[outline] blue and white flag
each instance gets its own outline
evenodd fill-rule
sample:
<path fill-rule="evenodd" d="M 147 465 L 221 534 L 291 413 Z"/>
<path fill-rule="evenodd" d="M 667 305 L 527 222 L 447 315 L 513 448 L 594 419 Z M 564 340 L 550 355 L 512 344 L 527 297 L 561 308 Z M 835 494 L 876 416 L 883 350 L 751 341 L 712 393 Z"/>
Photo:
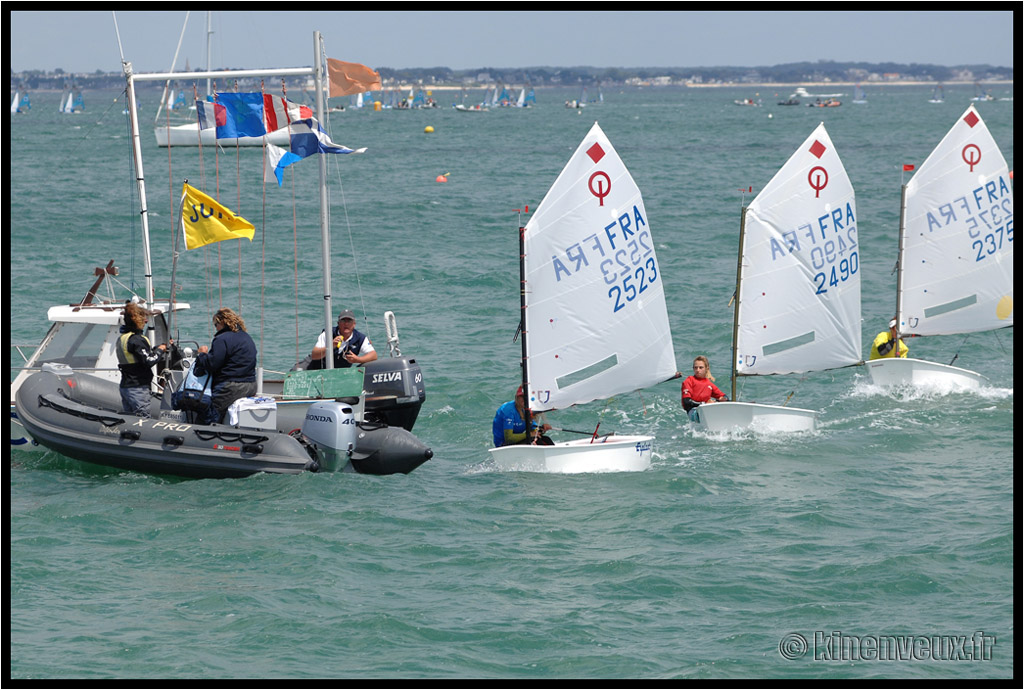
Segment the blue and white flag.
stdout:
<path fill-rule="evenodd" d="M 300 158 L 304 158 L 317 153 L 365 153 L 366 148 L 354 150 L 334 143 L 323 129 L 315 118 L 309 118 L 295 121 L 289 124 L 290 132 L 290 152 Z"/>
<path fill-rule="evenodd" d="M 287 150 L 272 144 L 265 145 L 266 153 L 266 158 L 265 181 L 269 183 L 276 179 L 279 186 L 283 186 L 283 172 L 285 168 L 301 159 L 300 157 Z"/>

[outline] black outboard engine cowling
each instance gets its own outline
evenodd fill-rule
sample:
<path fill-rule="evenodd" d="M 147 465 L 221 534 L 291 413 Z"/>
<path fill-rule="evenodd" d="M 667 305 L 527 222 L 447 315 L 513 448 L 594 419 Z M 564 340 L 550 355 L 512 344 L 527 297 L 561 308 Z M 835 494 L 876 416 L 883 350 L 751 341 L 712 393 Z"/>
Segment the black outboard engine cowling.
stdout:
<path fill-rule="evenodd" d="M 368 421 L 395 427 L 401 427 L 408 431 L 412 430 L 425 397 L 425 391 L 421 369 L 414 359 L 403 357 L 382 358 L 364 365 L 364 418 Z"/>

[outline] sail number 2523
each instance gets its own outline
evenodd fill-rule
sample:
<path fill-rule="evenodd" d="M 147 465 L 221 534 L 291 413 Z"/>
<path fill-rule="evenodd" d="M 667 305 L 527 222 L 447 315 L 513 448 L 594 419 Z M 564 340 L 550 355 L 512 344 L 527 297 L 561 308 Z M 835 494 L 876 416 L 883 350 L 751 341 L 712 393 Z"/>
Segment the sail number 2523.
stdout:
<path fill-rule="evenodd" d="M 619 311 L 647 290 L 649 286 L 658 280 L 657 268 L 652 249 L 648 244 L 651 240 L 651 235 L 646 231 L 641 231 L 636 238 L 627 244 L 627 248 L 616 251 L 613 259 L 607 259 L 601 262 L 601 268 L 606 284 L 610 285 L 607 293 L 613 304 L 613 313 Z"/>

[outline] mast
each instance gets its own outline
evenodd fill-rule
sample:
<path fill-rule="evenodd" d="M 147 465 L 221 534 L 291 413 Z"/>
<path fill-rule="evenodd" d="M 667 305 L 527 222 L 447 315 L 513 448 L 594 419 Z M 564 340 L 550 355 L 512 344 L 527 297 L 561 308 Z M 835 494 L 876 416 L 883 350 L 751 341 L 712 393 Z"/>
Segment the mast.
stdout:
<path fill-rule="evenodd" d="M 153 309 L 154 299 L 153 277 L 152 273 L 148 219 L 148 209 L 142 158 L 141 141 L 138 120 L 137 104 L 134 83 L 135 79 L 130 61 L 123 61 L 123 68 L 127 83 L 126 89 L 131 130 L 133 156 L 135 165 L 136 177 L 141 209 L 140 214 L 141 221 L 144 270 L 147 308 Z"/>
<path fill-rule="evenodd" d="M 736 385 L 738 362 L 737 363 L 738 335 L 743 256 L 745 235 L 745 220 L 747 207 L 741 207 L 741 221 L 737 259 L 737 272 L 734 299 L 734 319 L 732 341 L 732 350 L 731 389 L 730 400 L 736 401 Z"/>
<path fill-rule="evenodd" d="M 328 211 L 328 201 L 326 184 L 327 172 L 326 156 L 318 155 L 320 187 L 320 213 L 323 271 L 323 285 L 325 336 L 325 368 L 333 369 L 333 350 L 332 327 L 333 319 L 331 293 L 331 256 Z M 322 50 L 322 40 L 320 32 L 314 32 L 314 84 L 316 91 L 317 121 L 323 123 L 324 104 Z"/>
<path fill-rule="evenodd" d="M 207 58 L 207 63 L 206 67 L 208 72 L 212 70 L 212 37 L 213 33 L 212 28 L 212 11 L 207 11 L 207 44 L 206 48 Z M 206 80 L 206 94 L 208 100 L 212 92 L 212 80 L 208 77 Z"/>
<path fill-rule="evenodd" d="M 527 438 L 529 441 L 531 420 L 530 400 L 527 364 L 528 359 L 527 342 L 526 280 L 525 257 L 525 229 L 520 222 L 519 233 L 519 245 L 520 257 L 519 261 L 520 273 L 521 337 L 522 367 L 522 385 L 524 397 L 524 421 L 526 425 Z"/>
<path fill-rule="evenodd" d="M 901 203 L 899 232 L 898 255 L 896 268 L 897 272 L 897 286 L 896 319 L 897 323 L 896 352 L 893 357 L 899 357 L 899 340 L 901 335 L 902 315 L 903 269 L 906 233 L 905 221 L 906 209 L 906 193 L 907 189 L 906 184 L 901 184 Z"/>

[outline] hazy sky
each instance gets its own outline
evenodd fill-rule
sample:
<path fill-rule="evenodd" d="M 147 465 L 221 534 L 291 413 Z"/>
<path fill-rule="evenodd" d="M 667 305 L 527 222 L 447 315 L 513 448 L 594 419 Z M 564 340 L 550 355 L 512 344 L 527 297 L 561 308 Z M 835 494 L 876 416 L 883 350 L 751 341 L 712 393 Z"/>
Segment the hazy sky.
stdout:
<path fill-rule="evenodd" d="M 447 67 L 451 68 L 556 66 L 639 67 L 761 66 L 817 60 L 1011 66 L 1014 58 L 1013 12 L 868 11 L 734 12 L 588 12 L 584 11 L 532 12 L 437 12 L 219 11 L 213 13 L 213 67 L 298 67 L 312 64 L 312 31 L 322 32 L 328 56 L 378 67 Z M 13 11 L 9 39 L 11 70 L 120 71 L 120 56 L 111 11 Z M 125 56 L 140 71 L 166 71 L 170 67 L 187 12 L 118 11 L 117 20 Z M 177 66 L 205 67 L 205 11 L 191 12 Z"/>

